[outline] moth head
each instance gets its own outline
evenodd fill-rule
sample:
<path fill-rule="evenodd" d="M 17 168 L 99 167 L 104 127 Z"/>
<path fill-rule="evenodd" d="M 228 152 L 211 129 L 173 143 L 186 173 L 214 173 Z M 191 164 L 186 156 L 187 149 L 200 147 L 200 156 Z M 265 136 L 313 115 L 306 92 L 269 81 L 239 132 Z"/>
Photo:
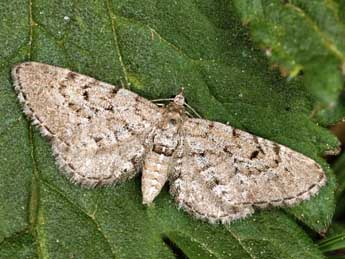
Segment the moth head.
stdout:
<path fill-rule="evenodd" d="M 181 90 L 179 94 L 175 96 L 175 97 L 166 107 L 166 109 L 167 113 L 172 114 L 176 113 L 176 116 L 180 116 L 184 114 L 185 114 L 185 109 L 184 104 L 185 106 L 184 90 L 182 87 Z"/>
<path fill-rule="evenodd" d="M 184 88 L 181 88 L 181 89 L 180 93 L 176 96 L 175 97 L 173 101 L 173 103 L 177 106 L 184 106 L 185 102 L 184 93 Z"/>

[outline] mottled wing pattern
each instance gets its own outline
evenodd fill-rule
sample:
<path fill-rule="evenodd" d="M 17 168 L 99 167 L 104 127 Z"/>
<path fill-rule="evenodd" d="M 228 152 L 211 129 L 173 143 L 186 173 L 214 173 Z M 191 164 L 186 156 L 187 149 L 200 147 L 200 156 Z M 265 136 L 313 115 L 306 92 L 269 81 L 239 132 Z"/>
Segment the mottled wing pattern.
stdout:
<path fill-rule="evenodd" d="M 97 80 L 90 77 L 72 72 L 70 70 L 33 62 L 28 62 L 17 65 L 12 72 L 16 90 L 20 101 L 24 104 L 25 111 L 39 127 L 42 133 L 51 138 L 54 153 L 60 166 L 63 167 L 72 180 L 86 186 L 92 186 L 109 184 L 125 180 L 133 176 L 140 169 L 146 145 L 150 144 L 150 134 L 153 130 L 157 121 L 162 117 L 160 108 L 134 93 Z"/>
<path fill-rule="evenodd" d="M 325 174 L 319 165 L 311 159 L 286 147 L 220 123 L 199 119 L 188 119 L 183 126 L 181 133 L 183 140 L 178 153 L 173 182 L 171 187 L 171 191 L 179 205 L 192 214 L 213 222 L 220 221 L 224 223 L 235 219 L 242 218 L 253 212 L 255 207 L 262 208 L 269 206 L 291 205 L 308 198 L 317 192 L 326 182 Z"/>

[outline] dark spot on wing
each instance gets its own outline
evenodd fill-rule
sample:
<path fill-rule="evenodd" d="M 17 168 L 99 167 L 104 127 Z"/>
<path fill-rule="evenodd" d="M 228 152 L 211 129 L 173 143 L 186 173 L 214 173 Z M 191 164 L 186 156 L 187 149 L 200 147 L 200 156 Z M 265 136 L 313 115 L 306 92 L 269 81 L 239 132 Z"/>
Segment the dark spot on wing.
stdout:
<path fill-rule="evenodd" d="M 104 138 L 100 137 L 94 137 L 94 139 L 97 144 L 99 142 Z"/>
<path fill-rule="evenodd" d="M 306 193 L 308 191 L 303 191 L 299 193 L 298 192 L 297 196 L 300 196 Z"/>
<path fill-rule="evenodd" d="M 93 112 L 97 114 L 100 110 L 98 108 L 94 107 L 90 107 L 90 108 Z"/>
<path fill-rule="evenodd" d="M 67 87 L 65 84 L 61 84 L 60 82 L 58 89 L 61 95 L 65 98 L 67 97 L 67 96 L 64 91 Z"/>
<path fill-rule="evenodd" d="M 258 202 L 254 202 L 254 204 L 261 205 L 265 204 L 268 202 L 266 201 L 256 201 Z"/>
<path fill-rule="evenodd" d="M 258 145 L 257 147 L 260 152 L 264 155 L 265 155 L 265 153 L 261 146 L 262 145 Z"/>
<path fill-rule="evenodd" d="M 76 104 L 69 102 L 68 105 L 68 107 L 73 109 L 76 105 Z"/>
<path fill-rule="evenodd" d="M 86 84 L 82 86 L 82 89 L 87 89 L 91 88 L 90 85 Z"/>
<path fill-rule="evenodd" d="M 40 116 L 39 118 L 37 114 L 36 113 L 35 118 L 42 124 L 43 124 L 42 119 L 41 121 Z"/>
<path fill-rule="evenodd" d="M 111 90 L 111 94 L 114 96 L 115 96 L 119 89 L 120 88 L 114 88 Z"/>
<path fill-rule="evenodd" d="M 88 101 L 89 99 L 89 95 L 87 91 L 86 90 L 83 94 L 83 96 L 84 100 Z"/>
<path fill-rule="evenodd" d="M 250 156 L 250 160 L 257 158 L 257 157 L 259 153 L 259 152 L 260 151 L 256 150 L 252 152 Z"/>
<path fill-rule="evenodd" d="M 76 73 L 71 71 L 67 74 L 67 78 L 70 79 L 74 79 L 79 75 Z"/>
<path fill-rule="evenodd" d="M 51 129 L 46 126 L 43 127 L 52 135 L 54 135 L 54 133 L 50 130 Z"/>
<path fill-rule="evenodd" d="M 64 84 L 60 83 L 59 85 L 59 89 L 62 90 L 68 87 Z"/>
<path fill-rule="evenodd" d="M 105 110 L 110 111 L 114 110 L 113 109 L 113 105 L 111 103 L 109 106 L 105 107 Z"/>
<path fill-rule="evenodd" d="M 26 95 L 22 90 L 21 93 L 24 99 L 27 100 L 27 96 Z"/>
<path fill-rule="evenodd" d="M 308 192 L 309 191 L 315 187 L 316 185 L 317 184 L 313 184 L 308 188 Z"/>
<path fill-rule="evenodd" d="M 75 170 L 74 166 L 70 163 L 66 164 L 73 170 Z"/>
<path fill-rule="evenodd" d="M 278 144 L 274 143 L 273 149 L 275 153 L 279 158 L 280 155 L 280 146 Z"/>
<path fill-rule="evenodd" d="M 213 180 L 215 184 L 215 185 L 219 185 L 220 183 L 219 179 L 215 178 Z"/>
<path fill-rule="evenodd" d="M 320 181 L 325 177 L 324 173 L 320 173 L 319 177 L 319 181 Z"/>
<path fill-rule="evenodd" d="M 224 147 L 223 150 L 224 152 L 230 154 L 232 157 L 233 153 L 231 151 L 231 147 L 228 145 Z"/>
<path fill-rule="evenodd" d="M 234 127 L 232 131 L 232 136 L 235 138 L 239 137 L 239 135 L 236 129 Z"/>

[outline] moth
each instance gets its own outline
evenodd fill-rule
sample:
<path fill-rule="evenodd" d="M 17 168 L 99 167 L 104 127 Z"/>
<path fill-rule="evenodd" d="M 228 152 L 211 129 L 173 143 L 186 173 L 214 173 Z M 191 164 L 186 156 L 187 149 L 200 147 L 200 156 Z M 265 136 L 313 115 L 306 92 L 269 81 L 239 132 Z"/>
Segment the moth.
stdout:
<path fill-rule="evenodd" d="M 290 206 L 307 199 L 318 192 L 326 182 L 326 176 L 320 165 L 311 159 L 289 148 L 221 123 L 187 116 L 185 110 L 185 98 L 181 92 L 167 105 L 160 107 L 135 93 L 59 67 L 33 62 L 17 64 L 12 71 L 16 91 L 26 113 L 39 128 L 43 135 L 49 138 L 58 164 L 66 175 L 74 182 L 86 187 L 92 187 L 114 184 L 129 180 L 141 171 L 143 204 L 151 204 L 166 182 L 170 182 L 170 192 L 179 206 L 194 216 L 212 223 L 218 222 L 225 223 L 248 216 L 257 208 L 265 208 L 271 206 Z"/>

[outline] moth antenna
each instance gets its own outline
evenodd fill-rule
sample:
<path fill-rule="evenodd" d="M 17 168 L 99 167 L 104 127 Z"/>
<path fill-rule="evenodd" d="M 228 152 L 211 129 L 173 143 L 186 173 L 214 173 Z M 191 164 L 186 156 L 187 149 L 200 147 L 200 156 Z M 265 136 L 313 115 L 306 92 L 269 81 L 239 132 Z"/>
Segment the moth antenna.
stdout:
<path fill-rule="evenodd" d="M 175 99 L 173 98 L 160 98 L 162 99 L 157 99 L 149 100 L 152 102 L 161 102 L 172 101 Z"/>
<path fill-rule="evenodd" d="M 194 113 L 196 116 L 197 117 L 201 119 L 203 117 L 197 112 L 195 112 L 197 111 L 188 104 L 186 102 L 184 105 L 189 109 L 193 112 L 191 113 Z"/>

